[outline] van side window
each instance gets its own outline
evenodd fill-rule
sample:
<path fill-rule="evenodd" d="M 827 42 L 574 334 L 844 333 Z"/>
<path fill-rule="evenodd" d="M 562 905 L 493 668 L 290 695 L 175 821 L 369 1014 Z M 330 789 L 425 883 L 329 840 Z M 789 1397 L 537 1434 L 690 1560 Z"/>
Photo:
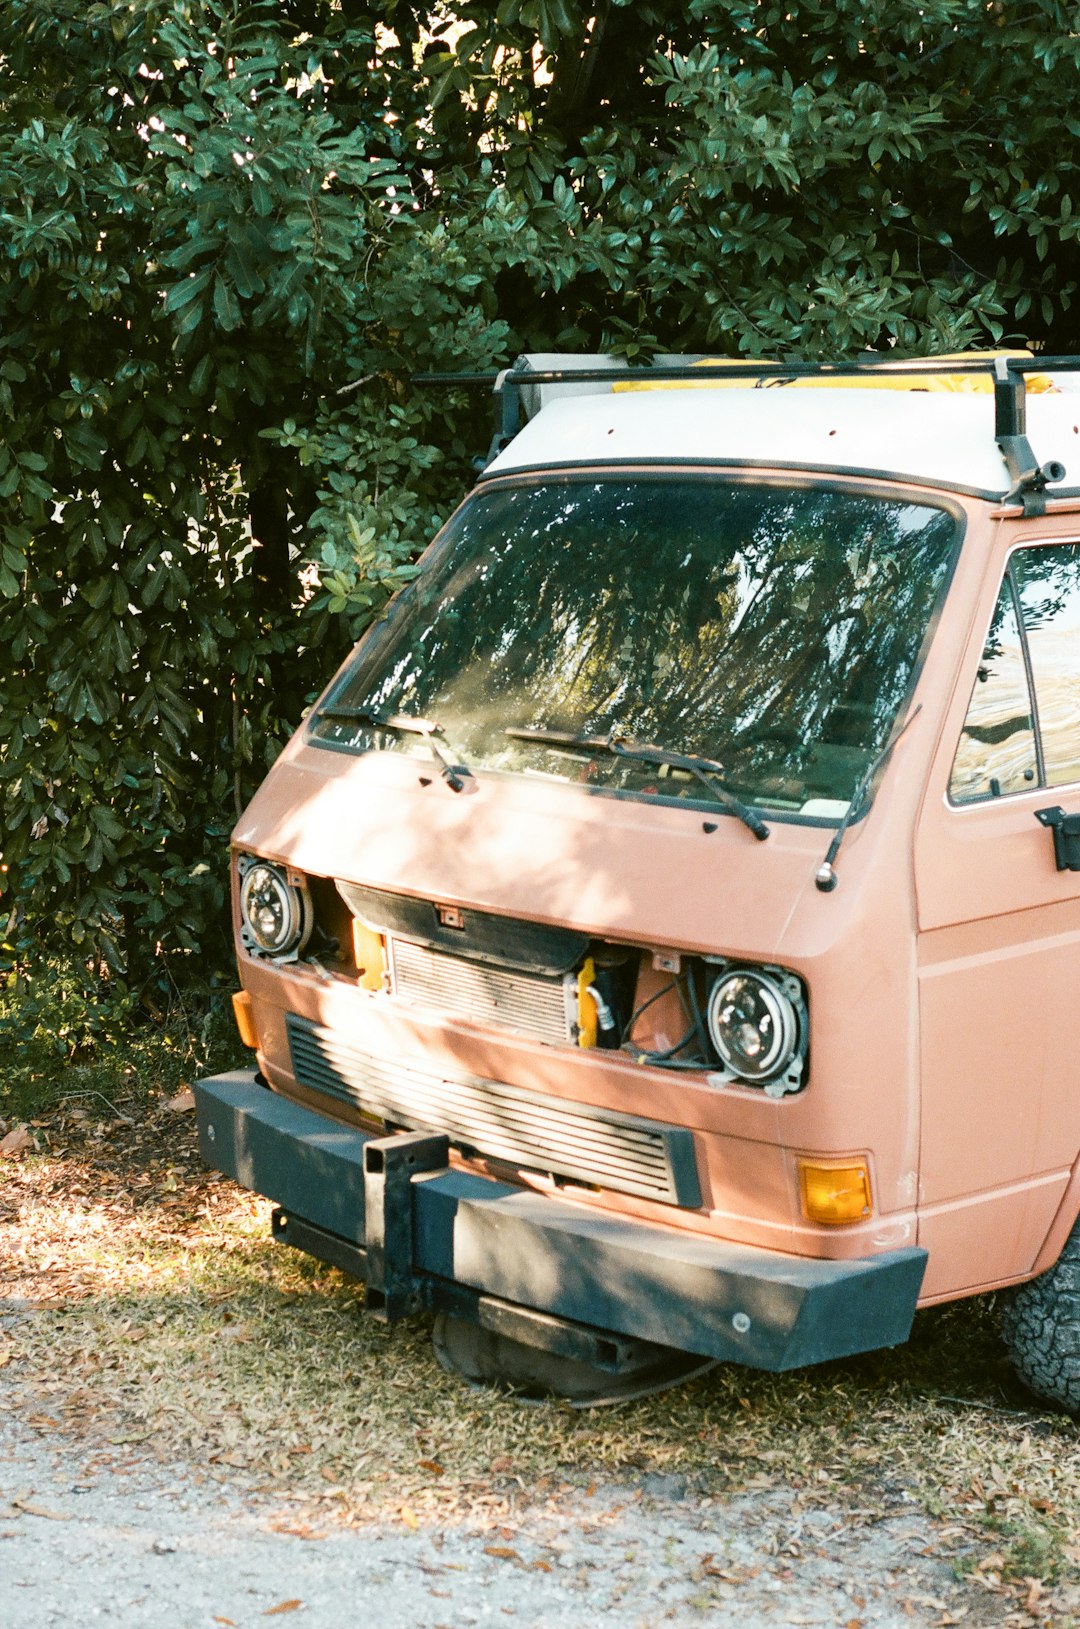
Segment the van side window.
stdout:
<path fill-rule="evenodd" d="M 1028 789 L 1080 781 L 1080 544 L 1070 543 L 1017 550 L 1010 561 L 978 672 L 951 775 L 949 793 L 952 802 L 963 803 Z"/>
<path fill-rule="evenodd" d="M 1038 771 L 1031 700 L 1011 574 L 1007 575 L 1002 585 L 974 686 L 949 783 L 949 799 L 958 804 L 1028 789 L 1036 783 Z"/>
<path fill-rule="evenodd" d="M 1066 543 L 1019 551 L 1012 560 L 1036 701 L 1036 726 L 1041 749 L 1043 785 L 1054 786 L 1080 780 L 1080 544 Z"/>

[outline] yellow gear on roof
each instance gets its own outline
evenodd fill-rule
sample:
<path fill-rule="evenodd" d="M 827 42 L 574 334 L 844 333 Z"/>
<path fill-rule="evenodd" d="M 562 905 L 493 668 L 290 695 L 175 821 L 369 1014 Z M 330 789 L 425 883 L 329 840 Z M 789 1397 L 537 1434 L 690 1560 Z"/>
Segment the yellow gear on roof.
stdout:
<path fill-rule="evenodd" d="M 732 359 L 716 358 L 694 362 L 690 367 L 705 367 L 722 361 L 725 367 L 747 369 L 743 377 L 714 376 L 708 379 L 649 380 L 638 378 L 613 383 L 612 389 L 615 393 L 660 390 L 772 388 L 844 389 L 991 394 L 995 382 L 991 373 L 905 373 L 891 370 L 912 366 L 918 359 L 867 363 L 864 372 L 857 375 L 824 373 L 807 376 L 788 377 L 759 374 L 763 359 Z M 1026 350 L 945 353 L 926 361 L 993 362 L 1001 358 L 1031 361 L 1034 355 Z M 1050 376 L 1045 374 L 1025 374 L 1025 387 L 1030 394 L 1057 393 L 1058 387 Z"/>

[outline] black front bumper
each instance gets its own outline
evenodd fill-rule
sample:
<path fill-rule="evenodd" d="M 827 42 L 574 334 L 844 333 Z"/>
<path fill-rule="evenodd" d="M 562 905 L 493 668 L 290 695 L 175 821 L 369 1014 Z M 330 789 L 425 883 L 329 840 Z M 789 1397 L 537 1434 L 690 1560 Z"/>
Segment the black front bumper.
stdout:
<path fill-rule="evenodd" d="M 281 1206 L 276 1234 L 367 1279 L 369 1305 L 391 1319 L 433 1304 L 461 1311 L 472 1295 L 597 1330 L 776 1372 L 901 1343 L 908 1338 L 927 1253 L 914 1247 L 851 1261 L 812 1260 L 734 1244 L 613 1215 L 446 1167 L 447 1140 L 410 1134 L 374 1139 L 270 1092 L 245 1070 L 201 1081 L 195 1087 L 201 1152 L 206 1163 Z"/>

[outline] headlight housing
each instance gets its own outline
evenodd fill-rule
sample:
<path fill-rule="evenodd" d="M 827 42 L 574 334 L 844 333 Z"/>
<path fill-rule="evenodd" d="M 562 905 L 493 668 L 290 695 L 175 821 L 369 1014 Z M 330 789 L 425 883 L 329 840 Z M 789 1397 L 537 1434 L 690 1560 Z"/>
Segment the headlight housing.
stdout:
<path fill-rule="evenodd" d="M 707 996 L 706 1019 L 710 1037 L 723 1066 L 717 1077 L 722 1084 L 733 1080 L 763 1087 L 770 1096 L 799 1090 L 803 1083 L 808 1028 L 806 1004 L 801 982 L 792 974 L 778 968 L 760 968 L 727 965 L 715 980 Z"/>
<path fill-rule="evenodd" d="M 281 867 L 269 862 L 248 858 L 240 861 L 240 930 L 242 942 L 252 953 L 280 959 L 297 957 L 307 943 L 313 924 L 313 913 L 310 896 L 305 888 L 294 885 Z"/>

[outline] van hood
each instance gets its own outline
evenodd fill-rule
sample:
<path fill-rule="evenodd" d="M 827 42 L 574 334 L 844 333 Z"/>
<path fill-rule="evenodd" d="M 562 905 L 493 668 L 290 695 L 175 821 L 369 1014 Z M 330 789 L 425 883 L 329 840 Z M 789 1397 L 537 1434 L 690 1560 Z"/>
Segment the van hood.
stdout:
<path fill-rule="evenodd" d="M 830 839 L 829 828 L 771 820 L 769 840 L 763 842 L 719 804 L 678 805 L 608 793 L 527 775 L 477 774 L 454 794 L 430 759 L 397 752 L 370 752 L 358 757 L 311 745 L 297 738 L 272 770 L 233 832 L 235 847 L 289 864 L 305 873 L 540 922 L 572 926 L 593 936 L 740 956 L 775 955 L 798 902 L 809 887 Z"/>

